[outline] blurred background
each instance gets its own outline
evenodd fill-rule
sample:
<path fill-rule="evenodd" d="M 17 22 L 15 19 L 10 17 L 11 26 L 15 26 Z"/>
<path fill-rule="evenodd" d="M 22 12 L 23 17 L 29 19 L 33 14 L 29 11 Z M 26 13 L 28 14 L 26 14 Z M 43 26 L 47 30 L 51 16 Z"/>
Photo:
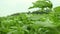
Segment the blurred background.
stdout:
<path fill-rule="evenodd" d="M 28 12 L 28 7 L 32 6 L 32 2 L 35 2 L 37 0 L 0 0 L 0 17 L 10 15 L 15 13 Z M 53 2 L 53 7 L 60 6 L 60 0 L 51 0 L 52 4 Z"/>

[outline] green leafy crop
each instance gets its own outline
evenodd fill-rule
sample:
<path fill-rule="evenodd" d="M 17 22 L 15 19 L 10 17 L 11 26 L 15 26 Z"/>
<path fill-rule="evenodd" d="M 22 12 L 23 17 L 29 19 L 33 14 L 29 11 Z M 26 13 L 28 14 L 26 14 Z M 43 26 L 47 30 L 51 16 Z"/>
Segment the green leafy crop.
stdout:
<path fill-rule="evenodd" d="M 53 7 L 51 2 L 48 0 L 40 0 L 36 1 L 34 4 L 33 2 L 33 7 L 29 7 L 29 9 L 39 7 L 37 8 L 41 8 L 41 10 L 34 11 L 31 13 L 32 12 L 24 13 L 18 13 L 8 16 L 4 17 L 0 17 L 0 34 L 60 34 L 60 6 L 53 8 L 51 7 Z M 44 9 L 45 7 L 46 9 L 47 10 Z M 46 2 L 47 1 L 49 2 Z M 48 7 L 48 8 L 47 9 L 47 7 Z M 52 11 L 52 9 L 53 9 L 53 10 Z"/>

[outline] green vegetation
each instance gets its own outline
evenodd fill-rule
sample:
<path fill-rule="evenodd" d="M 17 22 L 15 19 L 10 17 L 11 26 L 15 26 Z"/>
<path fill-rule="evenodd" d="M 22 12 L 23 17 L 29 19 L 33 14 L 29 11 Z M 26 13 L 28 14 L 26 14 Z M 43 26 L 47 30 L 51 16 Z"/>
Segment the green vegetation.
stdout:
<path fill-rule="evenodd" d="M 24 13 L 18 13 L 8 16 L 4 17 L 0 17 L 0 34 L 60 34 L 60 6 L 53 8 L 51 7 L 53 7 L 52 3 L 48 0 L 36 0 L 38 1 L 34 2 L 32 7 L 29 7 L 29 9 L 38 8 L 40 8 L 40 10 L 34 11 L 31 13 L 32 12 Z M 47 1 L 49 2 L 46 2 Z"/>

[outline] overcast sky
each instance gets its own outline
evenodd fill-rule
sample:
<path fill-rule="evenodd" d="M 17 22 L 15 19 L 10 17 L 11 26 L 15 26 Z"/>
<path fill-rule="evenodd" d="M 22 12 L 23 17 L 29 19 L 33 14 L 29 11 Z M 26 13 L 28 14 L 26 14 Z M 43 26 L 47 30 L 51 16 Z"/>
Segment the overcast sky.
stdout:
<path fill-rule="evenodd" d="M 0 16 L 5 16 L 10 15 L 15 13 L 24 12 L 28 12 L 28 7 L 32 5 L 32 2 L 35 2 L 37 0 L 0 0 Z M 54 7 L 59 6 L 60 6 L 60 0 L 51 0 L 52 4 L 53 2 Z"/>

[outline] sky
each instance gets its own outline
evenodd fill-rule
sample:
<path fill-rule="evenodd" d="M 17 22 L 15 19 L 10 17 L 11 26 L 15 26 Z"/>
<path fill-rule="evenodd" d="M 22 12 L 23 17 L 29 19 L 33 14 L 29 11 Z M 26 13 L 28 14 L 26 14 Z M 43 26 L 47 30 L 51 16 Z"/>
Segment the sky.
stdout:
<path fill-rule="evenodd" d="M 5 16 L 11 15 L 11 14 L 24 12 L 28 12 L 28 7 L 32 6 L 32 2 L 35 2 L 37 0 L 0 0 L 0 17 Z M 51 2 L 52 2 L 54 6 L 52 7 L 60 6 L 60 0 L 51 0 Z"/>

